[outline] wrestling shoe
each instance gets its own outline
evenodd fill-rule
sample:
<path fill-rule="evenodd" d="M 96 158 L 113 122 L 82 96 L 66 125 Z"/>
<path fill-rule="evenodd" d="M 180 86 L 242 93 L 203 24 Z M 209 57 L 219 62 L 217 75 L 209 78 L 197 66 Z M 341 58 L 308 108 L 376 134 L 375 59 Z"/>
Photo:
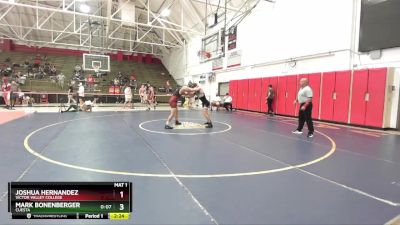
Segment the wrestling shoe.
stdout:
<path fill-rule="evenodd" d="M 291 132 L 294 134 L 302 134 L 304 132 L 297 130 Z"/>

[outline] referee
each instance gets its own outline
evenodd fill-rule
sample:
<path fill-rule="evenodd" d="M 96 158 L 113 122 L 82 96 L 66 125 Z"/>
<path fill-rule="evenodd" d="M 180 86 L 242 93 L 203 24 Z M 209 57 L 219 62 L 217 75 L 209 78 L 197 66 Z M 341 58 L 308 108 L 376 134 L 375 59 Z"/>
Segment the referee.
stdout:
<path fill-rule="evenodd" d="M 312 106 L 313 108 L 312 102 L 313 92 L 310 86 L 308 86 L 308 79 L 303 77 L 300 81 L 300 89 L 297 96 L 297 101 L 294 103 L 298 102 L 300 105 L 299 113 L 298 128 L 294 131 L 291 133 L 298 134 L 303 134 L 302 130 L 306 121 L 308 129 L 308 133 L 307 137 L 312 138 L 313 136 L 314 130 L 312 118 Z"/>

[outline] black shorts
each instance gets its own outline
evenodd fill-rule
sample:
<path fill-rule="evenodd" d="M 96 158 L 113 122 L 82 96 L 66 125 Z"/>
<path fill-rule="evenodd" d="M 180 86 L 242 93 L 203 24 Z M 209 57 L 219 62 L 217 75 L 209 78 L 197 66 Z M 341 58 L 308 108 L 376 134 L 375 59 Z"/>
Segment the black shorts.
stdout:
<path fill-rule="evenodd" d="M 202 107 L 204 108 L 208 108 L 210 105 L 210 103 L 205 96 L 200 97 L 199 99 L 202 103 Z"/>

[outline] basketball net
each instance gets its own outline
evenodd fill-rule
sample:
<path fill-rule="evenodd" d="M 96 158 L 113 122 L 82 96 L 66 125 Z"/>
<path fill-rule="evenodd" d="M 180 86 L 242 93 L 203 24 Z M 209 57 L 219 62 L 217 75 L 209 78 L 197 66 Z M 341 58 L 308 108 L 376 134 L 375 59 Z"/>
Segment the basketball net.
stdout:
<path fill-rule="evenodd" d="M 211 58 L 211 53 L 206 51 L 200 51 L 198 52 L 198 56 L 199 56 L 201 60 L 206 60 Z"/>
<path fill-rule="evenodd" d="M 93 66 L 93 69 L 95 73 L 99 73 L 100 69 L 100 67 L 98 66 Z"/>

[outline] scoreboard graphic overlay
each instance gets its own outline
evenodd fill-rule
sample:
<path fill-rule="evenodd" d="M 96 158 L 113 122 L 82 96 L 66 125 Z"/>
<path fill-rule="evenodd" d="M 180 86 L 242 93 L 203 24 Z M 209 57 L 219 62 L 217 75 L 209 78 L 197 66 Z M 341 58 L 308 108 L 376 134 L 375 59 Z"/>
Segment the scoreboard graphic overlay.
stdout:
<path fill-rule="evenodd" d="M 101 219 L 124 220 L 129 219 L 132 208 L 132 182 L 10 182 L 8 185 L 8 210 L 11 214 L 13 219 Z"/>

